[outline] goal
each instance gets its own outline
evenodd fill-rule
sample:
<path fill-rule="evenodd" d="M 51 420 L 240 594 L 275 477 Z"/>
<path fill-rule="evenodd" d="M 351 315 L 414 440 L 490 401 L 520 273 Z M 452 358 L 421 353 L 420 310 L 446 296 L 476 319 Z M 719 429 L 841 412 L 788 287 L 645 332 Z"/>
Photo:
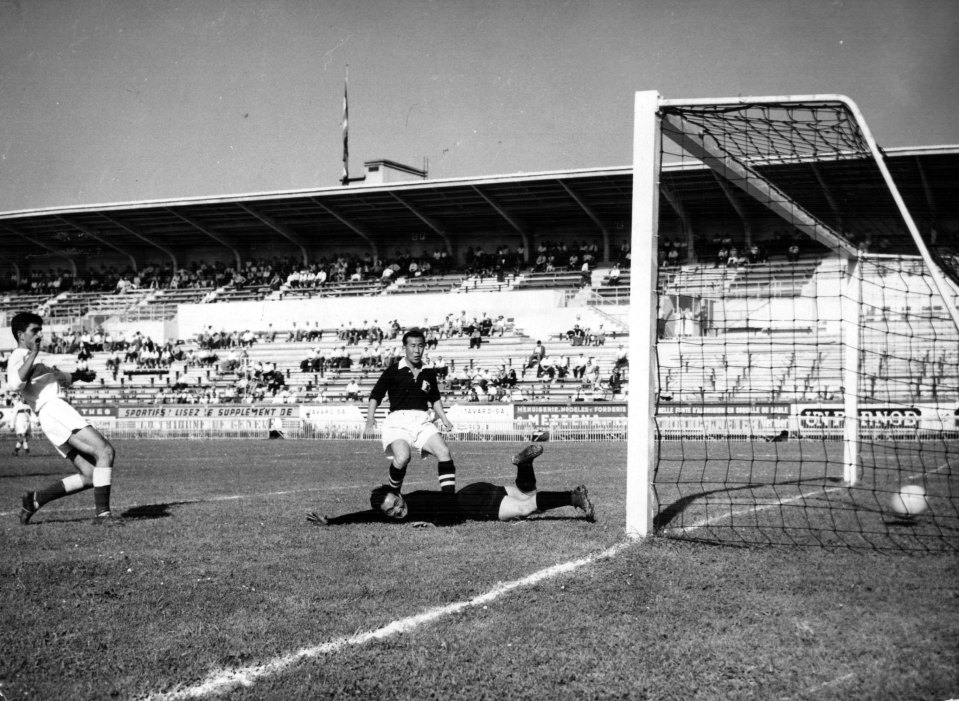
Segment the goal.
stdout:
<path fill-rule="evenodd" d="M 856 105 L 846 97 L 829 95 L 667 101 L 654 92 L 636 93 L 632 238 L 627 532 L 731 543 L 823 545 L 902 550 L 959 550 L 959 268 L 954 243 L 958 237 L 929 216 L 916 223 Z M 898 514 L 889 504 L 906 484 L 924 488 L 928 508 L 918 516 Z"/>

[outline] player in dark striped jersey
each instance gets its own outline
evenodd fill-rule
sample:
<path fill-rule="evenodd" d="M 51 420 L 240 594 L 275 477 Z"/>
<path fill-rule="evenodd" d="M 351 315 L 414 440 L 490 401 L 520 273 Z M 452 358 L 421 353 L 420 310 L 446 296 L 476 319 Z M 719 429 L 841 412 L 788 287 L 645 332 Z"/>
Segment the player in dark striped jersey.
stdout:
<path fill-rule="evenodd" d="M 455 493 L 440 491 L 419 490 L 402 495 L 387 484 L 371 491 L 371 509 L 332 517 L 311 513 L 306 518 L 315 525 L 332 525 L 386 522 L 423 522 L 438 525 L 451 525 L 470 520 L 493 520 L 506 521 L 523 519 L 533 514 L 570 505 L 582 510 L 588 520 L 594 520 L 594 510 L 585 486 L 581 485 L 570 491 L 537 491 L 533 462 L 543 451 L 542 446 L 534 444 L 526 447 L 515 456 L 512 461 L 517 467 L 516 485 L 502 486 L 484 482 L 471 483 Z"/>

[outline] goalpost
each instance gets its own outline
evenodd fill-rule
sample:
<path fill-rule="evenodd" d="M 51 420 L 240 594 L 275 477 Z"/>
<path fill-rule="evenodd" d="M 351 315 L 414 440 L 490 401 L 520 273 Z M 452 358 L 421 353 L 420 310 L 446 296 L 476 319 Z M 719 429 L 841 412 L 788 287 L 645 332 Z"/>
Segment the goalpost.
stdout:
<path fill-rule="evenodd" d="M 629 436 L 627 455 L 627 533 L 642 538 L 656 529 L 668 535 L 723 541 L 959 549 L 959 484 L 951 466 L 959 457 L 959 326 L 957 254 L 936 221 L 915 222 L 857 106 L 846 97 L 831 95 L 668 100 L 651 90 L 635 94 L 634 168 L 631 253 Z M 927 510 L 916 518 L 889 509 L 890 499 L 906 484 L 925 489 Z"/>

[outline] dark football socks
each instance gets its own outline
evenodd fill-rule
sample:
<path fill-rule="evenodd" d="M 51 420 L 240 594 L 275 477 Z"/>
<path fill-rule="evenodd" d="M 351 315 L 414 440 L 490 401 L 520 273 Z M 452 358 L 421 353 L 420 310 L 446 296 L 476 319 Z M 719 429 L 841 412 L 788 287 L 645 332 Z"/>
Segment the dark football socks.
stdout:
<path fill-rule="evenodd" d="M 520 492 L 528 493 L 536 490 L 536 479 L 532 461 L 522 462 L 517 465 L 517 474 L 515 483 Z"/>
<path fill-rule="evenodd" d="M 441 461 L 438 464 L 438 477 L 441 490 L 447 492 L 455 492 L 455 468 L 453 460 Z"/>
<path fill-rule="evenodd" d="M 545 511 L 565 506 L 572 506 L 572 492 L 568 491 L 557 492 L 555 491 L 539 491 L 536 495 L 536 505 L 538 511 Z"/>
<path fill-rule="evenodd" d="M 401 469 L 396 467 L 394 463 L 391 463 L 389 471 L 390 486 L 398 491 L 401 489 L 406 473 L 406 469 L 405 467 Z"/>

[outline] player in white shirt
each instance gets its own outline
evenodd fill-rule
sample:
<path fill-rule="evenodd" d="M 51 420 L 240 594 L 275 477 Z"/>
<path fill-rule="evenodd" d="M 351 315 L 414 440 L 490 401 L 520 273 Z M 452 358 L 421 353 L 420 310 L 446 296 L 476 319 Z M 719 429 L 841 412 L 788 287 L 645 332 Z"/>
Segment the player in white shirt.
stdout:
<path fill-rule="evenodd" d="M 31 436 L 31 419 L 32 411 L 29 406 L 19 399 L 14 405 L 13 410 L 14 417 L 13 422 L 13 428 L 16 439 L 14 450 L 14 455 L 18 457 L 21 447 L 28 456 L 30 452 L 29 445 L 29 439 Z"/>
<path fill-rule="evenodd" d="M 7 381 L 11 390 L 19 391 L 22 399 L 36 414 L 44 433 L 60 454 L 72 462 L 79 473 L 59 480 L 42 489 L 24 493 L 20 516 L 21 524 L 27 524 L 39 508 L 50 501 L 93 487 L 97 523 L 111 522 L 110 493 L 115 452 L 111 443 L 66 401 L 64 390 L 76 381 L 91 381 L 96 375 L 90 370 L 66 373 L 37 361 L 40 349 L 43 321 L 39 315 L 29 312 L 20 312 L 11 319 L 11 329 L 18 345 L 8 360 Z"/>

